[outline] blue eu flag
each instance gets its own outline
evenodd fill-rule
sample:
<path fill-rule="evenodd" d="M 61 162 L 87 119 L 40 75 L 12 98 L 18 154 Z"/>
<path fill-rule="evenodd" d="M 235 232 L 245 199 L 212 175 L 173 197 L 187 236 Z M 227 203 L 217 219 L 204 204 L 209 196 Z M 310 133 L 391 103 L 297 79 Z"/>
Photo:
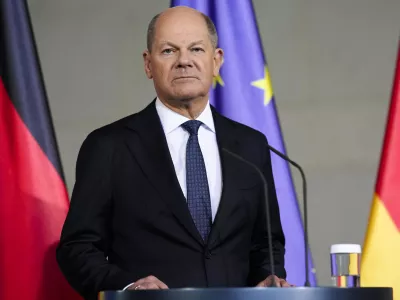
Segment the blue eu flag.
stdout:
<path fill-rule="evenodd" d="M 220 113 L 234 120 L 247 125 L 264 133 L 271 146 L 285 153 L 285 149 L 280 126 L 269 72 L 262 48 L 253 7 L 251 0 L 172 0 L 171 6 L 188 6 L 202 12 L 210 17 L 216 26 L 219 38 L 218 46 L 224 50 L 224 61 L 218 77 L 214 78 L 213 86 L 210 92 L 210 102 Z M 286 162 L 274 154 L 271 153 L 274 177 L 280 209 L 282 224 L 286 241 L 285 267 L 287 272 L 287 281 L 300 287 L 305 284 L 304 238 L 302 221 L 289 166 Z M 312 260 L 310 254 L 310 286 L 316 286 L 315 272 L 313 272 Z"/>

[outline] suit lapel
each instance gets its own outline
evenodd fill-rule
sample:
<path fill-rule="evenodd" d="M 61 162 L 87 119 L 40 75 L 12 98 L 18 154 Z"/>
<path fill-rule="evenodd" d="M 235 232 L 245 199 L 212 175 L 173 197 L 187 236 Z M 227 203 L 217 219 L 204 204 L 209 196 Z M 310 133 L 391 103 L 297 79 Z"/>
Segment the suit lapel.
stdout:
<path fill-rule="evenodd" d="M 134 134 L 130 135 L 126 140 L 128 146 L 133 155 L 152 184 L 159 193 L 161 197 L 167 204 L 178 220 L 197 241 L 203 245 L 204 243 L 195 225 L 188 209 L 186 200 L 180 187 L 175 171 L 164 132 L 153 101 L 147 108 L 140 112 L 135 121 L 128 122 L 127 126 Z"/>
<path fill-rule="evenodd" d="M 228 218 L 236 204 L 235 201 L 238 197 L 237 192 L 237 187 L 240 183 L 240 179 L 238 175 L 240 174 L 240 165 L 237 159 L 222 149 L 226 149 L 234 153 L 238 153 L 240 148 L 240 144 L 236 137 L 234 123 L 230 122 L 216 112 L 214 108 L 212 108 L 215 126 L 216 130 L 217 140 L 220 156 L 222 172 L 222 192 L 219 207 L 209 236 L 208 243 L 210 249 L 217 245 L 218 241 L 220 238 L 220 228 L 227 225 Z"/>

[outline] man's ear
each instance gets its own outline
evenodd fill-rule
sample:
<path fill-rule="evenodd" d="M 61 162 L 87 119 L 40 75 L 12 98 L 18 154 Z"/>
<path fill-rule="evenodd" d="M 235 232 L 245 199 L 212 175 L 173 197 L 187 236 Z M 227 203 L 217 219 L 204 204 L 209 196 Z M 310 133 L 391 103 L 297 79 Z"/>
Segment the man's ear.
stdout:
<path fill-rule="evenodd" d="M 215 77 L 219 75 L 219 71 L 224 61 L 224 53 L 222 49 L 221 48 L 217 48 L 216 50 L 215 48 L 214 59 L 214 65 L 213 76 L 215 76 Z"/>
<path fill-rule="evenodd" d="M 144 65 L 145 72 L 148 78 L 151 79 L 153 78 L 151 68 L 151 53 L 147 50 L 146 49 L 143 53 Z"/>

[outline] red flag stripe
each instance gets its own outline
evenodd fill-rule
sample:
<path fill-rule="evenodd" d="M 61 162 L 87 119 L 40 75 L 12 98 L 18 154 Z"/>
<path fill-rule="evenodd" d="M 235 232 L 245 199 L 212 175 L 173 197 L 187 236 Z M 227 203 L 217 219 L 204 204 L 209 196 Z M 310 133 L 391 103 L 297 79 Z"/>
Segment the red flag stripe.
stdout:
<path fill-rule="evenodd" d="M 0 276 L 0 299 L 73 299 L 76 295 L 67 284 L 56 263 L 55 256 L 55 250 L 68 209 L 68 195 L 64 184 L 58 173 L 21 119 L 9 98 L 3 83 L 0 78 L 0 190 L 1 194 L 0 205 L 0 261 L 1 265 Z"/>
<path fill-rule="evenodd" d="M 400 111 L 400 42 L 397 60 L 396 69 L 394 78 L 391 102 L 388 117 L 380 165 L 376 187 L 376 191 L 386 208 L 389 214 L 400 232 L 400 204 L 399 200 L 400 190 Z"/>

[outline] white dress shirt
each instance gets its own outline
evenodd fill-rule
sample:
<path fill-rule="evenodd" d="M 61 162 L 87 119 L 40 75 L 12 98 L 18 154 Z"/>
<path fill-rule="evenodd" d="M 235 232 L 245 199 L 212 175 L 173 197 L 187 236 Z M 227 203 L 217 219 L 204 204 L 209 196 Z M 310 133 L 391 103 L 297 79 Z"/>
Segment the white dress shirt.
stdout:
<path fill-rule="evenodd" d="M 222 189 L 222 181 L 220 159 L 215 130 L 213 117 L 209 103 L 207 103 L 206 107 L 196 120 L 200 121 L 204 124 L 200 126 L 198 133 L 198 138 L 205 164 L 210 194 L 212 217 L 213 222 L 219 205 Z M 189 134 L 181 125 L 190 119 L 175 112 L 167 107 L 157 98 L 156 101 L 156 109 L 161 121 L 162 126 L 164 131 L 171 156 L 179 183 L 185 197 L 187 197 L 186 176 L 186 147 L 189 136 Z"/>
<path fill-rule="evenodd" d="M 222 191 L 222 178 L 219 151 L 216 136 L 213 117 L 210 106 L 208 102 L 205 108 L 196 120 L 200 121 L 203 123 L 200 127 L 198 133 L 198 138 L 205 164 L 210 194 L 212 217 L 213 222 L 219 205 Z M 155 103 L 157 112 L 160 118 L 161 122 L 166 138 L 169 150 L 180 186 L 185 197 L 187 197 L 186 176 L 186 147 L 189 136 L 189 134 L 181 125 L 190 119 L 175 112 L 167 107 L 157 98 Z M 125 290 L 134 283 L 131 283 L 122 290 Z"/>

